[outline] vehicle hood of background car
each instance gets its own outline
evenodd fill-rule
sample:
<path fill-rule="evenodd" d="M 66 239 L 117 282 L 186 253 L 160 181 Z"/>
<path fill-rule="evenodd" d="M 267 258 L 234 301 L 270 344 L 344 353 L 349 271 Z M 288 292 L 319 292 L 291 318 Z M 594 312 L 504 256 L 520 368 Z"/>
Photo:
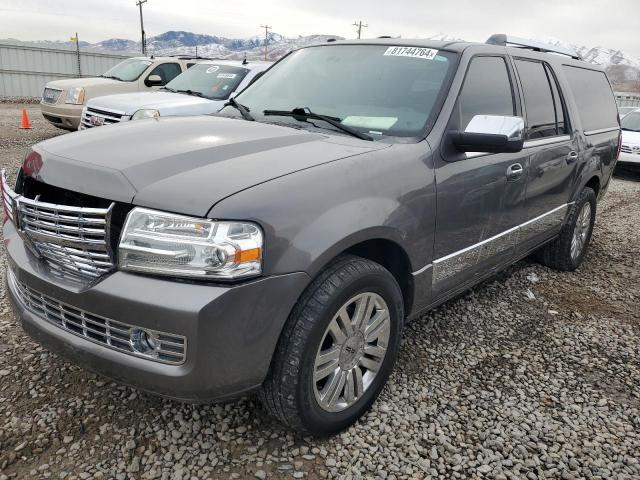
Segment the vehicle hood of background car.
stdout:
<path fill-rule="evenodd" d="M 328 135 L 276 125 L 212 116 L 174 117 L 134 121 L 74 133 L 51 139 L 36 145 L 33 149 L 42 155 L 43 165 L 33 176 L 46 183 L 77 192 L 141 206 L 196 216 L 206 216 L 213 205 L 222 199 L 240 191 L 281 176 L 329 162 L 383 148 L 390 145 L 339 135 Z M 144 138 L 144 149 L 140 146 Z"/>
<path fill-rule="evenodd" d="M 63 90 L 69 90 L 70 88 L 81 87 L 85 88 L 85 98 L 93 97 L 102 93 L 111 93 L 115 91 L 127 92 L 137 90 L 137 81 L 129 82 L 121 81 L 113 79 L 97 77 L 91 77 L 89 78 L 82 78 L 58 80 L 46 83 L 46 88 L 53 88 Z"/>
<path fill-rule="evenodd" d="M 622 133 L 622 142 L 623 144 L 627 144 L 640 145 L 640 132 L 636 132 L 627 130 L 623 130 Z"/>
<path fill-rule="evenodd" d="M 187 114 L 210 113 L 214 113 L 221 109 L 226 101 L 224 100 L 213 100 L 196 96 L 165 91 L 159 91 L 157 92 L 147 92 L 118 94 L 95 98 L 87 103 L 87 107 L 100 108 L 122 112 L 126 115 L 130 116 L 140 109 L 155 109 L 159 111 L 161 115 L 165 114 L 170 115 L 180 114 L 184 110 Z"/>

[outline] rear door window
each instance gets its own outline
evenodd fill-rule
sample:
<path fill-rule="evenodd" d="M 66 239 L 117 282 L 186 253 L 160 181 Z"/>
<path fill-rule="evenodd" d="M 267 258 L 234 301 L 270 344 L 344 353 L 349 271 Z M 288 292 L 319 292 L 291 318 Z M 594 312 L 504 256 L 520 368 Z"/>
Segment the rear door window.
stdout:
<path fill-rule="evenodd" d="M 456 123 L 463 131 L 475 115 L 498 115 L 511 116 L 515 115 L 515 108 L 512 87 L 506 63 L 503 57 L 473 57 L 468 69 L 463 87 L 458 100 L 456 112 L 458 116 Z"/>
<path fill-rule="evenodd" d="M 523 90 L 526 114 L 527 132 L 526 139 L 539 139 L 558 135 L 557 105 L 555 101 L 549 77 L 543 62 L 516 59 L 515 63 Z"/>
<path fill-rule="evenodd" d="M 618 114 L 615 99 L 610 85 L 604 72 L 574 66 L 564 65 L 563 70 L 570 86 L 576 103 L 584 131 L 587 132 L 618 127 Z"/>

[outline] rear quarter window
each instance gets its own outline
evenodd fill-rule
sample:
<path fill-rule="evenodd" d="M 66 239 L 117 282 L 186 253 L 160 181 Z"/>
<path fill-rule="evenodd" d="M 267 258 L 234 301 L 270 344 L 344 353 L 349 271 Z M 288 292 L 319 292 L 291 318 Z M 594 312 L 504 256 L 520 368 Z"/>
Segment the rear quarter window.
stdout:
<path fill-rule="evenodd" d="M 584 131 L 588 132 L 602 129 L 618 127 L 618 111 L 612 89 L 604 72 L 566 65 L 564 65 L 563 70 L 572 90 Z"/>

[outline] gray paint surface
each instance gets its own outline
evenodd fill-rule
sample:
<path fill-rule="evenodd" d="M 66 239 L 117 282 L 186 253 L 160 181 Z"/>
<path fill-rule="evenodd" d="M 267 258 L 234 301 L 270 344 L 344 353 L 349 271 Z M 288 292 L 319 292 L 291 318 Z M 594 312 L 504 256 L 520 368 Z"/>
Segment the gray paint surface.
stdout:
<path fill-rule="evenodd" d="M 547 61 L 559 77 L 571 122 L 571 133 L 551 143 L 532 142 L 519 153 L 484 155 L 468 158 L 452 153 L 448 135 L 449 121 L 469 62 L 474 55 L 501 55 L 510 61 L 510 48 L 483 45 L 383 39 L 361 43 L 414 45 L 446 49 L 460 54 L 460 63 L 434 125 L 418 139 L 368 142 L 327 130 L 309 131 L 222 117 L 170 118 L 110 126 L 53 139 L 36 146 L 45 161 L 37 176 L 42 182 L 128 204 L 218 219 L 252 220 L 261 226 L 265 236 L 263 278 L 234 285 L 197 284 L 116 272 L 95 283 L 72 287 L 58 283 L 28 255 L 11 225 L 5 226 L 5 238 L 17 277 L 54 297 L 95 309 L 98 314 L 117 319 L 133 313 L 159 330 L 187 335 L 193 362 L 207 362 L 210 357 L 225 365 L 219 369 L 197 372 L 204 387 L 194 392 L 191 378 L 182 388 L 169 371 L 148 371 L 160 368 L 132 362 L 125 379 L 113 367 L 122 364 L 111 352 L 81 347 L 77 339 L 59 338 L 17 307 L 28 329 L 41 339 L 77 359 L 126 382 L 182 398 L 222 398 L 258 385 L 266 373 L 279 333 L 295 301 L 314 276 L 338 254 L 367 241 L 383 241 L 398 248 L 407 261 L 408 314 L 411 318 L 505 267 L 556 236 L 564 222 L 569 207 L 587 183 L 596 181 L 605 190 L 614 166 L 619 129 L 589 135 L 582 129 L 574 100 L 562 75 L 561 64 L 584 65 L 576 60 L 518 50 L 517 55 Z M 516 161 L 524 166 L 522 178 L 508 182 L 505 169 Z M 524 111 L 518 82 L 514 83 L 520 116 Z M 579 157 L 568 162 L 566 152 L 577 148 Z M 153 292 L 145 299 L 134 294 L 140 291 Z M 238 360 L 237 351 L 250 354 Z M 144 138 L 144 149 L 136 146 Z M 225 356 L 210 346 L 220 347 Z"/>

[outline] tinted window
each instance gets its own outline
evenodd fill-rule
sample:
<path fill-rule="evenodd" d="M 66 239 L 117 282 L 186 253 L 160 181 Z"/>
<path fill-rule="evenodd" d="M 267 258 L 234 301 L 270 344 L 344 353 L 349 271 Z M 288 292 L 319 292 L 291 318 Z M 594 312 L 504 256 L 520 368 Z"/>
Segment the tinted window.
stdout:
<path fill-rule="evenodd" d="M 458 126 L 463 131 L 475 115 L 498 115 L 513 116 L 515 113 L 511 83 L 505 61 L 502 57 L 476 57 L 471 62 L 465 78 L 465 82 L 457 103 Z"/>
<path fill-rule="evenodd" d="M 567 122 L 565 122 L 565 113 L 563 97 L 560 93 L 559 86 L 556 78 L 549 66 L 545 64 L 545 70 L 547 74 L 551 87 L 554 101 L 554 105 L 556 117 L 556 124 L 557 126 L 556 131 L 557 135 L 562 135 L 568 133 L 569 129 L 568 128 Z"/>
<path fill-rule="evenodd" d="M 557 135 L 556 118 L 556 108 L 549 81 L 544 65 L 539 62 L 520 60 L 515 60 L 516 66 L 523 90 L 526 110 L 527 134 L 527 139 L 536 139 L 553 136 Z"/>
<path fill-rule="evenodd" d="M 576 102 L 584 131 L 590 131 L 618 127 L 617 108 L 611 88 L 604 72 L 564 65 L 564 72 L 571 88 Z"/>
<path fill-rule="evenodd" d="M 291 110 L 298 107 L 307 107 L 315 113 L 337 117 L 346 125 L 359 129 L 371 135 L 406 136 L 418 136 L 435 113 L 434 108 L 453 64 L 454 54 L 425 48 L 395 47 L 384 45 L 337 45 L 333 44 L 300 49 L 287 56 L 271 68 L 250 87 L 244 90 L 238 97 L 238 101 L 249 108 L 252 114 L 259 117 L 266 110 Z M 269 121 L 289 122 L 305 129 L 309 124 L 290 117 L 268 117 Z M 327 124 L 317 123 L 323 128 Z"/>
<path fill-rule="evenodd" d="M 159 65 L 153 69 L 150 75 L 159 75 L 162 80 L 162 85 L 164 85 L 181 73 L 181 68 L 179 64 L 175 63 L 165 63 Z"/>

